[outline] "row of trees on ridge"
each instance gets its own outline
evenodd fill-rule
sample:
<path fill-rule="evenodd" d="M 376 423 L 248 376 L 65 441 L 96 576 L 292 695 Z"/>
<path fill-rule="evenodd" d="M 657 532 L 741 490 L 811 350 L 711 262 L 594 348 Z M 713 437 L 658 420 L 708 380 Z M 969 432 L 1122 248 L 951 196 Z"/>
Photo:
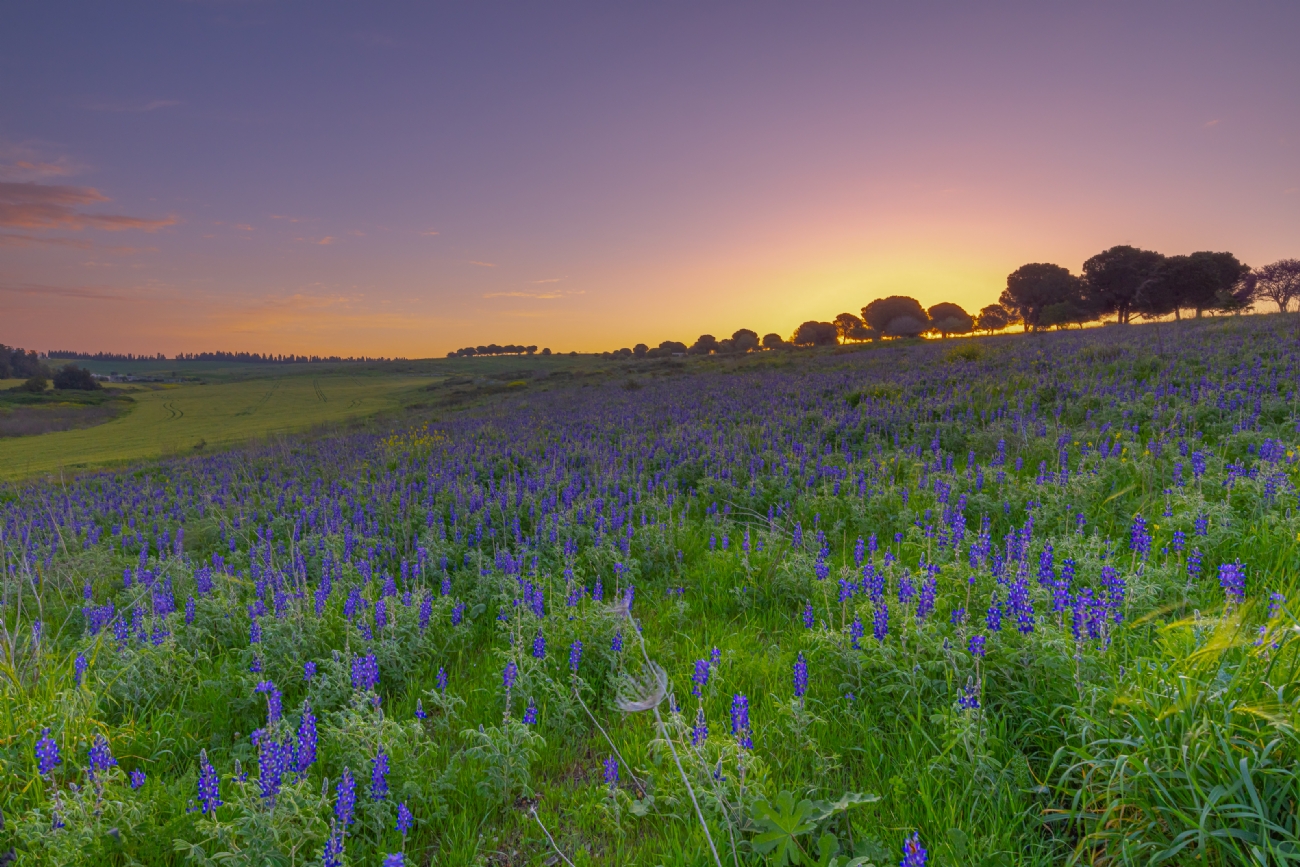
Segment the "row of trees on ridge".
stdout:
<path fill-rule="evenodd" d="M 980 331 L 992 333 L 1020 324 L 1028 331 L 1079 325 L 1113 315 L 1119 324 L 1129 324 L 1135 316 L 1149 320 L 1193 310 L 1198 318 L 1205 312 L 1239 312 L 1259 301 L 1271 301 L 1284 313 L 1300 296 L 1300 260 L 1286 259 L 1252 270 L 1230 253 L 1203 252 L 1170 256 L 1129 246 L 1115 246 L 1086 260 L 1079 276 L 1056 264 L 1036 263 L 1024 265 L 1009 275 L 999 301 L 972 315 L 956 303 L 942 302 L 925 309 L 915 298 L 897 295 L 876 299 L 861 309 L 861 315 L 844 312 L 830 322 L 808 321 L 799 325 L 788 339 L 772 332 L 761 338 L 751 329 L 741 329 L 722 341 L 706 333 L 689 346 L 678 341 L 664 341 L 654 349 L 642 344 L 601 354 L 607 358 L 652 358 L 680 354 L 694 355 L 741 353 L 755 350 L 829 345 L 935 334 L 945 337 Z"/>

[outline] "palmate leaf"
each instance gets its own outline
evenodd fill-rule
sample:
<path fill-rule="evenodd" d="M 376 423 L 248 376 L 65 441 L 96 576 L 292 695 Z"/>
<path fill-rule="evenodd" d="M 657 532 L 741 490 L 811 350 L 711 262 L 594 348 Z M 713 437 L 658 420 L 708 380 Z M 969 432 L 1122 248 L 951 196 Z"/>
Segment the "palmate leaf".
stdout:
<path fill-rule="evenodd" d="M 801 864 L 805 862 L 805 853 L 796 838 L 814 830 L 817 824 L 809 820 L 816 808 L 810 800 L 805 799 L 796 803 L 792 792 L 782 791 L 773 802 L 761 800 L 753 807 L 753 818 L 758 826 L 763 829 L 753 840 L 754 848 L 761 853 L 772 853 L 777 867 L 784 867 L 788 864 Z"/>

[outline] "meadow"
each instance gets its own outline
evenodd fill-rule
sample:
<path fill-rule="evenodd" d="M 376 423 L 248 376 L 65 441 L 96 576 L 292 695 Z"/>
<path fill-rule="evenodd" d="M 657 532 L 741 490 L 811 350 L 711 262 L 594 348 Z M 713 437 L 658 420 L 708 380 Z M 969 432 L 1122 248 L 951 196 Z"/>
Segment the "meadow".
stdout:
<path fill-rule="evenodd" d="M 117 469 L 11 482 L 0 488 L 0 806 L 0 848 L 19 864 L 378 865 L 474 864 L 791 865 L 1290 864 L 1300 860 L 1296 583 L 1300 560 L 1296 465 L 1300 423 L 1295 316 L 1248 316 L 1065 332 L 611 365 L 533 380 L 454 374 L 372 422 L 209 452 L 176 437 L 178 455 Z M 147 409 L 159 427 L 181 393 L 219 384 L 165 390 Z M 333 405 L 350 401 L 343 379 L 324 390 Z"/>
<path fill-rule="evenodd" d="M 374 373 L 360 375 L 332 372 L 321 375 L 299 372 L 284 375 L 267 374 L 230 381 L 165 383 L 108 388 L 125 393 L 133 402 L 129 411 L 100 425 L 4 440 L 0 448 L 0 478 L 18 478 L 61 470 L 77 470 L 105 464 L 130 462 L 236 443 L 256 437 L 297 431 L 400 408 L 403 395 L 424 380 L 409 375 Z"/>

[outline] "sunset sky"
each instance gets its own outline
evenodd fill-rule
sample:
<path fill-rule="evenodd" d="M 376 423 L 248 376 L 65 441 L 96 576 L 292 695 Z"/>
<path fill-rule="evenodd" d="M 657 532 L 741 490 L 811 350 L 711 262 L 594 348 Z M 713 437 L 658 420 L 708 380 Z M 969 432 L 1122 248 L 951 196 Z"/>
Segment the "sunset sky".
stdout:
<path fill-rule="evenodd" d="M 1275 3 L 439 4 L 227 2 L 6 4 L 0 53 L 0 342 L 31 348 L 129 352 L 228 350 L 425 357 L 488 341 L 593 351 L 747 328 L 790 334 L 803 319 L 828 319 L 890 293 L 976 308 L 996 300 L 1008 273 L 1025 262 L 1051 261 L 1077 272 L 1084 258 L 1120 242 L 1171 253 L 1228 249 L 1253 266 L 1300 253 L 1300 3 Z"/>

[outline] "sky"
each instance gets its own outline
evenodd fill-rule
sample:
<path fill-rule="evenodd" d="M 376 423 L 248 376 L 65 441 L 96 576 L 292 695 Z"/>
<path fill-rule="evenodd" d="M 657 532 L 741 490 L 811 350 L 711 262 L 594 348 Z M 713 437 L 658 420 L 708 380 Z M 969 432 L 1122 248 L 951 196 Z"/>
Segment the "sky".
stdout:
<path fill-rule="evenodd" d="M 1118 243 L 1173 253 L 1227 249 L 1252 266 L 1300 255 L 1300 3 L 596 3 L 62 2 L 10 2 L 0 39 L 0 342 L 31 348 L 171 354 L 211 350 L 423 357 L 493 341 L 589 352 L 750 329 L 789 336 L 804 319 L 828 320 L 890 293 L 978 308 L 995 301 L 1011 271 L 1028 262 L 1054 262 L 1077 272 L 1085 258 Z"/>

